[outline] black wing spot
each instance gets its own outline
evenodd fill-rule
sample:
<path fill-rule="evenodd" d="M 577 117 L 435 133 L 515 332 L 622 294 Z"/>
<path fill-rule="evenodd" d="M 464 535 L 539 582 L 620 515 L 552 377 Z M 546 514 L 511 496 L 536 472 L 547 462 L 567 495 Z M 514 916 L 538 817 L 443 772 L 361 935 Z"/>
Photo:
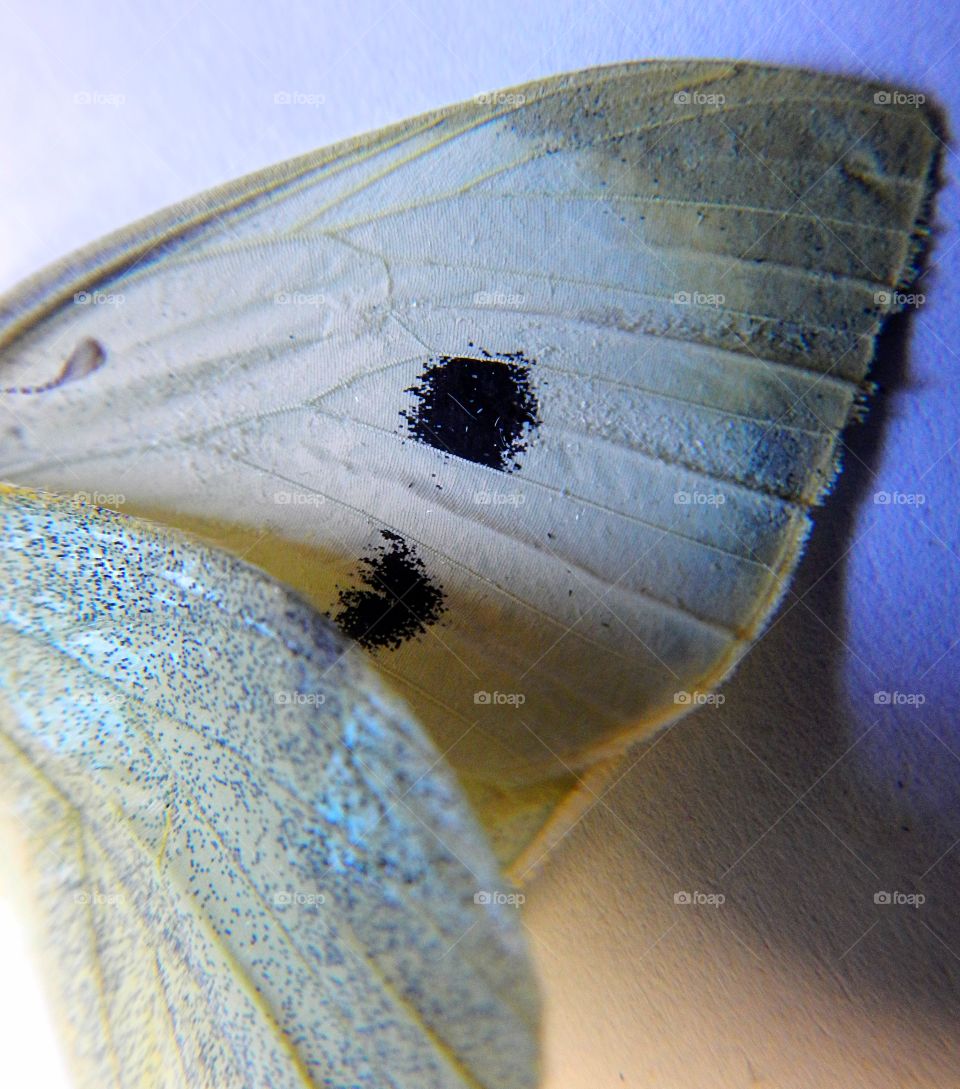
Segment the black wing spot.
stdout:
<path fill-rule="evenodd" d="M 431 360 L 420 375 L 417 383 L 404 391 L 415 395 L 418 403 L 412 410 L 400 410 L 410 435 L 418 441 L 452 455 L 508 473 L 520 468 L 519 456 L 526 450 L 529 436 L 540 424 L 538 403 L 530 382 L 531 361 L 518 352 L 497 359 L 479 348 L 479 357 L 441 356 Z"/>
<path fill-rule="evenodd" d="M 445 597 L 442 587 L 432 582 L 422 561 L 398 533 L 381 530 L 381 536 L 388 543 L 375 546 L 369 555 L 360 559 L 359 581 L 362 588 L 338 589 L 339 609 L 333 619 L 342 632 L 368 649 L 398 649 L 405 641 L 422 634 L 441 617 L 445 607 Z"/>

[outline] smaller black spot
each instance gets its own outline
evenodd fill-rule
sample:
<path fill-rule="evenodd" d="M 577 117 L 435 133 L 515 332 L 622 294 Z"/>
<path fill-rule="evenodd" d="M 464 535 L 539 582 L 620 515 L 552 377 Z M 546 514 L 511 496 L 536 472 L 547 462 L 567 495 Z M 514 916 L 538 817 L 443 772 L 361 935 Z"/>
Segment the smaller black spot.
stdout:
<path fill-rule="evenodd" d="M 432 582 L 422 561 L 398 533 L 381 530 L 381 536 L 388 544 L 376 546 L 370 555 L 360 559 L 359 582 L 363 588 L 338 589 L 339 610 L 333 619 L 342 632 L 368 649 L 398 649 L 405 641 L 422 634 L 443 615 L 445 598 L 442 587 Z"/>

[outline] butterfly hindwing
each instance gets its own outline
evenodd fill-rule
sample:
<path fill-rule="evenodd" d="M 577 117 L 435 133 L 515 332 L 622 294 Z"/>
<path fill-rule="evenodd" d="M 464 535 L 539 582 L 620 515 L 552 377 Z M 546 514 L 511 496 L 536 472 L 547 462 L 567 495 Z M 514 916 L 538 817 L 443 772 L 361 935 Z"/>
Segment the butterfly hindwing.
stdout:
<path fill-rule="evenodd" d="M 513 901 L 448 769 L 399 703 L 384 695 L 355 650 L 301 600 L 254 569 L 173 532 L 71 501 L 8 488 L 0 497 L 0 616 L 0 742 L 7 824 L 18 841 L 36 907 L 30 909 L 69 1030 L 66 1042 L 84 1085 L 193 1086 L 535 1086 L 538 1002 Z"/>

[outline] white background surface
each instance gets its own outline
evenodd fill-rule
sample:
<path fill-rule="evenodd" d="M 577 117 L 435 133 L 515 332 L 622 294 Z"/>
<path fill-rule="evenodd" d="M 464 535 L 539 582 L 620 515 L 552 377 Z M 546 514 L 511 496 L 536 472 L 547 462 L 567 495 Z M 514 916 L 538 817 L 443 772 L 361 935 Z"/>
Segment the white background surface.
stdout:
<path fill-rule="evenodd" d="M 826 508 L 782 614 L 724 691 L 725 704 L 696 713 L 640 749 L 528 892 L 528 920 L 546 988 L 548 1089 L 633 1086 L 659 1089 L 960 1086 L 960 922 L 960 757 L 957 503 L 960 486 L 956 156 L 946 150 L 929 268 L 917 289 L 929 297 L 925 308 L 893 323 L 874 374 L 882 386 L 867 423 L 850 432 L 846 472 Z M 4 9 L 0 40 L 0 288 L 112 228 L 244 172 L 436 106 L 566 69 L 657 56 L 728 57 L 791 63 L 892 81 L 925 93 L 957 117 L 960 17 L 942 3 L 646 3 L 395 2 L 131 4 L 39 1 Z M 30 982 L 13 973 L 17 929 L 5 926 L 13 951 L 1 950 L 0 1059 L 3 1085 L 56 1086 L 55 1048 L 25 1016 L 39 1007 Z M 874 904 L 878 890 L 924 894 L 922 907 Z M 723 906 L 677 906 L 675 892 L 724 893 Z M 923 694 L 924 705 L 877 706 L 875 691 Z M 878 491 L 922 494 L 923 506 L 875 504 Z M 283 90 L 323 100 L 313 106 L 275 104 Z"/>

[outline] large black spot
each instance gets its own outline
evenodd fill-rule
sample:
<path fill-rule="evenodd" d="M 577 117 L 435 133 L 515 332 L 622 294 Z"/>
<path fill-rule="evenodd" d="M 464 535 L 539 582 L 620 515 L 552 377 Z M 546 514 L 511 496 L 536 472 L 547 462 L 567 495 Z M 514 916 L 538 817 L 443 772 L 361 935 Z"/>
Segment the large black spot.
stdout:
<path fill-rule="evenodd" d="M 339 610 L 333 618 L 341 631 L 368 649 L 397 649 L 407 640 L 425 632 L 428 625 L 437 621 L 444 610 L 444 594 L 442 588 L 431 581 L 421 560 L 397 533 L 381 530 L 381 536 L 388 543 L 375 547 L 370 554 L 359 561 L 361 588 L 338 589 Z"/>
<path fill-rule="evenodd" d="M 511 472 L 519 468 L 519 456 L 526 448 L 530 431 L 539 424 L 538 405 L 530 384 L 530 360 L 518 353 L 494 359 L 481 349 L 479 358 L 442 356 L 430 361 L 415 384 L 404 391 L 415 395 L 418 402 L 415 408 L 401 412 L 410 434 L 418 441 L 448 453 L 500 471 Z"/>

